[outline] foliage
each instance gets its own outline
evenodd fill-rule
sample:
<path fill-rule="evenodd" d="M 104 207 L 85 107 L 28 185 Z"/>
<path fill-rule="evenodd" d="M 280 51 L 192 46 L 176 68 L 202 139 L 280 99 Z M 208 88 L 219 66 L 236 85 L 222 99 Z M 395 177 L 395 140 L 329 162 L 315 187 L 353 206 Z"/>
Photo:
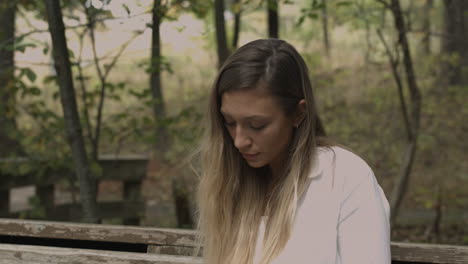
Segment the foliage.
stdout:
<path fill-rule="evenodd" d="M 301 8 L 300 13 L 301 13 L 297 22 L 296 26 L 301 26 L 304 22 L 306 19 L 317 20 L 320 16 L 320 12 L 324 7 L 324 5 L 322 1 L 316 0 L 311 0 L 311 3 L 308 2 L 306 7 Z M 347 7 L 353 5 L 353 1 L 329 1 L 333 5 L 328 9 L 335 10 L 335 12 L 342 12 L 342 7 Z"/>

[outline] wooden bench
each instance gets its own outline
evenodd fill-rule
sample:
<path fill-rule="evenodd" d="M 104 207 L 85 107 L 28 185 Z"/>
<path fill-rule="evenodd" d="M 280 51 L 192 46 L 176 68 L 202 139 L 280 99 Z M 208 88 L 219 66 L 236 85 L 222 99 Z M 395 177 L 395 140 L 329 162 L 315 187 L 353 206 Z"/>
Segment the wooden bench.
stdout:
<path fill-rule="evenodd" d="M 0 219 L 0 263 L 18 264 L 33 263 L 37 264 L 90 263 L 149 264 L 167 264 L 171 263 L 190 264 L 202 263 L 200 257 L 192 257 L 196 245 L 195 240 L 196 233 L 190 230 L 134 227 L 128 226 L 84 224 L 40 221 L 7 219 Z"/>
<path fill-rule="evenodd" d="M 0 263 L 18 264 L 33 263 L 38 264 L 87 263 L 152 264 L 169 264 L 173 263 L 188 264 L 202 263 L 200 254 L 194 258 L 196 232 L 191 230 L 141 227 L 68 223 L 6 219 L 0 219 Z M 429 263 L 464 264 L 468 263 L 468 247 L 462 246 L 406 243 L 392 242 L 392 263 Z"/>

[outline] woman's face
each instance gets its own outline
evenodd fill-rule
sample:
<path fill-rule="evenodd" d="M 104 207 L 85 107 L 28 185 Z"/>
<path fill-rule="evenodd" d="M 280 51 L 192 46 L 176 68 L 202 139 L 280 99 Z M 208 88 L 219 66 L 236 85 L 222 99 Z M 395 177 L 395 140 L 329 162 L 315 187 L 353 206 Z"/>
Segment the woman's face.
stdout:
<path fill-rule="evenodd" d="M 285 114 L 283 110 L 274 97 L 261 89 L 251 89 L 239 91 L 225 92 L 222 97 L 221 106 L 220 110 L 225 120 L 225 125 L 236 147 L 242 156 L 251 167 L 258 168 L 268 165 L 274 170 L 281 167 L 287 157 L 288 147 L 292 138 L 295 122 Z"/>

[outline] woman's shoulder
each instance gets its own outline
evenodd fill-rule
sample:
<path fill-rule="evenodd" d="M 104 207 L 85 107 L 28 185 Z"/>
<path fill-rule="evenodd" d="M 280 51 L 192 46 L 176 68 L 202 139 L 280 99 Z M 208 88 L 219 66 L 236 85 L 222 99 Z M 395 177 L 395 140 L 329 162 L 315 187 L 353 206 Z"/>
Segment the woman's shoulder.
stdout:
<path fill-rule="evenodd" d="M 367 162 L 361 157 L 350 149 L 346 147 L 342 146 L 332 146 L 328 147 L 318 147 L 317 154 L 319 158 L 319 162 L 327 162 L 323 165 L 334 165 L 338 168 L 350 169 L 355 170 L 371 170 L 371 169 Z"/>
<path fill-rule="evenodd" d="M 344 188 L 351 188 L 357 185 L 361 182 L 374 176 L 372 169 L 364 159 L 351 150 L 341 146 L 333 146 L 331 147 L 319 147 L 317 155 L 319 163 L 318 165 L 320 172 L 329 172 L 324 174 L 326 174 L 334 178 L 334 182 L 340 185 Z"/>

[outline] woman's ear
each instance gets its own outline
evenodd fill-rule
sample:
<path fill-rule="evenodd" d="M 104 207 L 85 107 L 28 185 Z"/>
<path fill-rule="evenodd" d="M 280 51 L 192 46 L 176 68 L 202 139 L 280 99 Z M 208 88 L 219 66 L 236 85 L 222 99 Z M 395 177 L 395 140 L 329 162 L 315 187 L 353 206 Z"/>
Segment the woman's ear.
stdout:
<path fill-rule="evenodd" d="M 299 127 L 299 126 L 304 119 L 305 118 L 306 108 L 306 103 L 304 99 L 302 99 L 298 102 L 295 116 L 293 122 L 294 127 Z"/>

